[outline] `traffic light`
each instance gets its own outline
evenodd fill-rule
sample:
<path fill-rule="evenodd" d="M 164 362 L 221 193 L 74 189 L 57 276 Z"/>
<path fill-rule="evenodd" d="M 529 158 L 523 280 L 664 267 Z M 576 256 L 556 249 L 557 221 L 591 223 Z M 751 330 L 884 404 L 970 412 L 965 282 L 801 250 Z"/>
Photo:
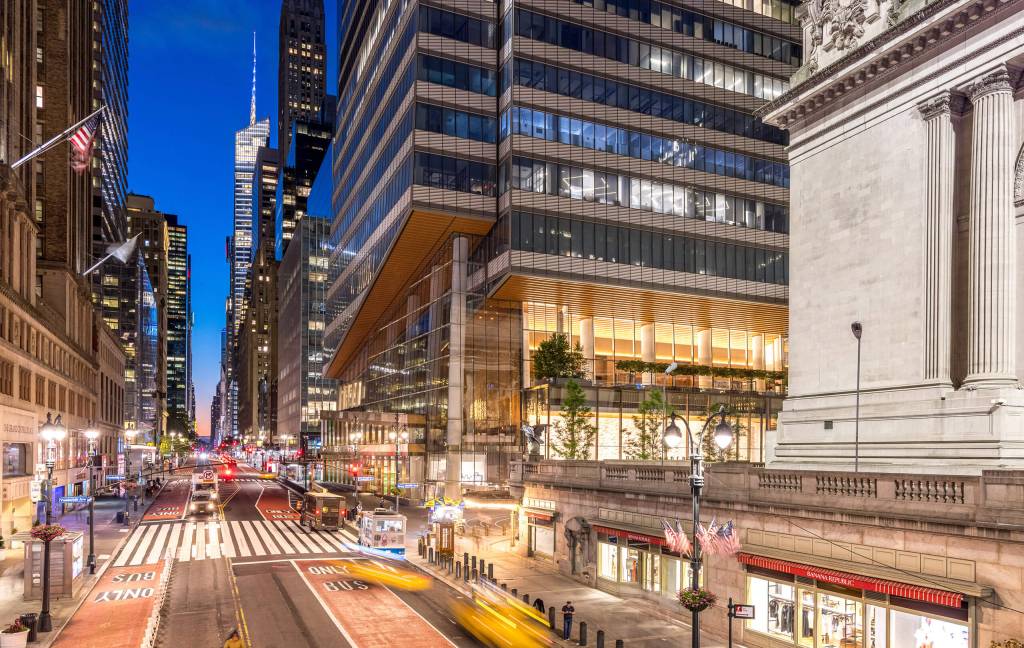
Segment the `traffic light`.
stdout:
<path fill-rule="evenodd" d="M 348 469 L 351 476 L 357 476 L 360 470 L 360 465 L 356 463 L 348 464 Z"/>

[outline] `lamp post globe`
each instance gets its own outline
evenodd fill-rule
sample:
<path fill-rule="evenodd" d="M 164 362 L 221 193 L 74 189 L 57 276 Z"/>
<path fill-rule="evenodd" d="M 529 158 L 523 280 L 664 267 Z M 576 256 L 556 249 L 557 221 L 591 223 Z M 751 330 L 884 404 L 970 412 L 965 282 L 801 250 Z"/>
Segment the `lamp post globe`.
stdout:
<path fill-rule="evenodd" d="M 734 430 L 722 413 L 720 422 L 716 425 L 714 433 L 714 441 L 719 450 L 725 451 L 732 445 L 733 441 Z"/>
<path fill-rule="evenodd" d="M 670 422 L 665 431 L 663 437 L 664 444 L 670 449 L 675 449 L 681 446 L 684 442 L 684 438 L 680 429 L 676 422 L 676 414 L 673 412 L 670 417 Z"/>

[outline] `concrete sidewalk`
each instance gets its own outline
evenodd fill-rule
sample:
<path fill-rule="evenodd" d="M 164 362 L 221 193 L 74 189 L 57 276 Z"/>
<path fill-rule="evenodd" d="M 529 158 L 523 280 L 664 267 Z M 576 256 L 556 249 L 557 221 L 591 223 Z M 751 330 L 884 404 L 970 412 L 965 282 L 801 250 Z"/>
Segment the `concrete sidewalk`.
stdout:
<path fill-rule="evenodd" d="M 29 645 L 37 647 L 46 647 L 52 643 L 101 575 L 104 567 L 141 518 L 143 513 L 153 500 L 140 500 L 137 513 L 133 508 L 131 514 L 131 527 L 117 521 L 117 513 L 125 509 L 125 500 L 111 497 L 98 499 L 95 504 L 95 553 L 97 557 L 96 575 L 88 574 L 89 532 L 87 507 L 60 515 L 55 510 L 54 521 L 71 531 L 81 532 L 85 535 L 83 550 L 83 571 L 82 580 L 74 597 L 52 598 L 50 608 L 53 630 L 48 633 L 38 633 L 39 641 Z M 24 548 L 6 549 L 4 558 L 0 563 L 0 628 L 9 624 L 19 615 L 30 612 L 40 613 L 41 600 L 24 601 Z"/>

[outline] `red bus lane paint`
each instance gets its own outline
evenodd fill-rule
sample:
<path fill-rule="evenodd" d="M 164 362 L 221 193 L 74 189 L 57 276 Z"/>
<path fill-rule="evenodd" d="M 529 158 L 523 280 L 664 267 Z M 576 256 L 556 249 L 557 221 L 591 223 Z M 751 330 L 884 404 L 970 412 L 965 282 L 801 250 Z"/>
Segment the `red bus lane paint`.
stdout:
<path fill-rule="evenodd" d="M 185 514 L 191 489 L 191 483 L 187 480 L 174 480 L 167 483 L 156 500 L 150 506 L 143 517 L 143 521 L 158 520 L 172 520 L 181 519 Z"/>
<path fill-rule="evenodd" d="M 156 603 L 165 562 L 161 560 L 157 564 L 132 567 L 115 567 L 109 568 L 62 631 L 52 646 L 56 648 L 138 648 L 142 643 L 149 618 Z"/>
<path fill-rule="evenodd" d="M 264 519 L 270 521 L 298 520 L 301 515 L 291 507 L 287 492 L 284 488 L 276 485 L 264 487 L 256 503 L 256 507 Z"/>
<path fill-rule="evenodd" d="M 339 628 L 352 645 L 358 648 L 391 648 L 395 646 L 414 646 L 426 648 L 452 648 L 454 644 L 389 589 L 354 578 L 343 567 L 349 560 L 294 560 L 293 564 L 307 584 L 336 622 Z M 387 611 L 375 616 L 372 623 L 367 623 L 366 610 Z"/>

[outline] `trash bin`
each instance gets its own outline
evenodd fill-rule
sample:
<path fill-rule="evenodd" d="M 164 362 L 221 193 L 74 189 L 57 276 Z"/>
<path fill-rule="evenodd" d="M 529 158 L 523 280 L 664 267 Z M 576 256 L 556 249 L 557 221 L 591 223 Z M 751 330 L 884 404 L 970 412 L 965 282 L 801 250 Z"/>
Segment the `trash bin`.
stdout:
<path fill-rule="evenodd" d="M 35 642 L 38 640 L 37 623 L 37 613 L 26 613 L 19 616 L 22 624 L 29 628 L 28 637 L 27 642 Z"/>
<path fill-rule="evenodd" d="M 122 524 L 125 522 L 125 512 L 123 511 L 118 511 L 116 515 L 116 519 L 117 523 Z"/>

